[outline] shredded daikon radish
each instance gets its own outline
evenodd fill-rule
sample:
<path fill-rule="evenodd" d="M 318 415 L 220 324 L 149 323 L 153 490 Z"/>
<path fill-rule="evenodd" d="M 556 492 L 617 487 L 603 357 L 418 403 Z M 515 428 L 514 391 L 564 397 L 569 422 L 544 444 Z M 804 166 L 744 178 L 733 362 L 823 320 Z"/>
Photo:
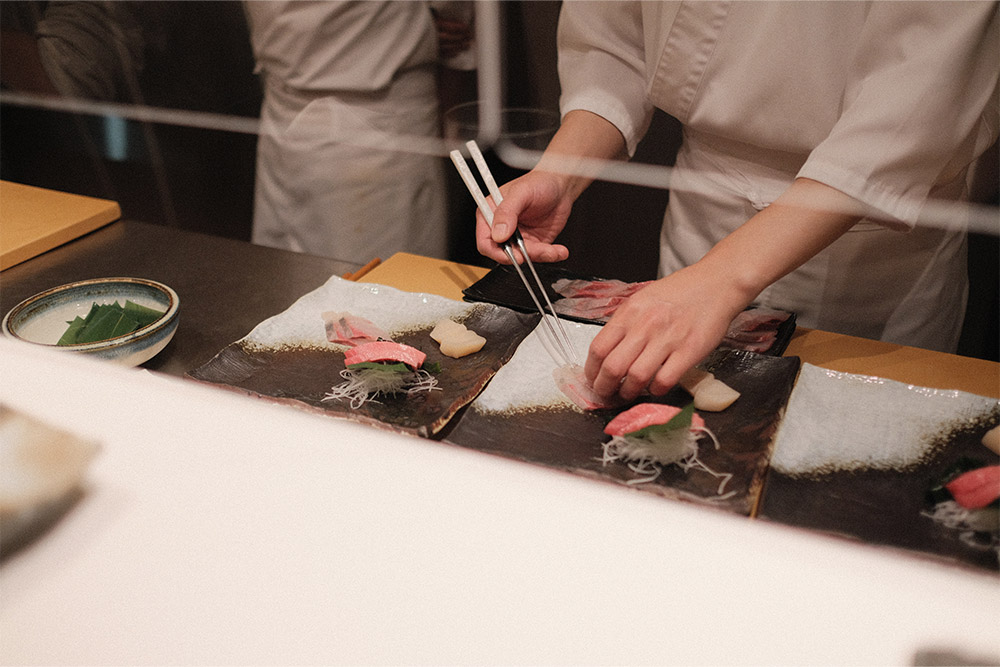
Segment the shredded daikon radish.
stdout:
<path fill-rule="evenodd" d="M 615 436 L 603 444 L 603 455 L 601 459 L 603 465 L 614 462 L 623 462 L 634 472 L 642 477 L 627 481 L 631 485 L 654 481 L 661 474 L 663 465 L 676 464 L 686 472 L 695 469 L 709 474 L 721 480 L 716 493 L 721 496 L 733 475 L 729 473 L 720 473 L 713 470 L 703 463 L 698 456 L 697 441 L 700 433 L 706 435 L 713 441 L 716 449 L 720 449 L 720 444 L 712 432 L 706 428 L 673 430 L 666 435 L 661 434 L 655 439 L 630 437 L 629 435 Z"/>
<path fill-rule="evenodd" d="M 382 395 L 393 395 L 404 392 L 408 395 L 419 392 L 439 389 L 436 378 L 425 370 L 402 373 L 387 372 L 376 369 L 366 368 L 362 369 L 344 369 L 340 374 L 346 381 L 335 386 L 323 397 L 322 401 L 349 399 L 351 409 L 357 409 L 368 402 L 378 403 L 377 396 Z"/>
<path fill-rule="evenodd" d="M 981 550 L 994 550 L 1000 560 L 1000 536 L 997 532 L 997 512 L 994 508 L 971 510 L 963 507 L 953 500 L 949 500 L 938 503 L 930 510 L 926 510 L 920 513 L 947 528 L 959 531 L 959 540 L 967 546 Z"/>
<path fill-rule="evenodd" d="M 421 369 L 414 372 L 410 384 L 406 390 L 407 396 L 426 391 L 440 390 L 437 379 L 435 376 L 426 370 Z"/>

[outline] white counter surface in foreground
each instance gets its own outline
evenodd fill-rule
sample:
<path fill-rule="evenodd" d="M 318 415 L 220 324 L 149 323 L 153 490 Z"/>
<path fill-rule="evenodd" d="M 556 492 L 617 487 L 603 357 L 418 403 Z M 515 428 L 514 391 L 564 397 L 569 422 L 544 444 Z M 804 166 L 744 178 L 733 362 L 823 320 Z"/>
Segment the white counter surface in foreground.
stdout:
<path fill-rule="evenodd" d="M 0 661 L 9 664 L 136 664 L 451 663 L 906 664 L 923 649 L 951 649 L 968 656 L 1000 656 L 1000 588 L 996 577 L 757 522 L 478 453 L 306 413 L 189 382 L 38 351 L 0 339 L 0 401 L 102 443 L 82 500 L 45 536 L 0 565 Z"/>

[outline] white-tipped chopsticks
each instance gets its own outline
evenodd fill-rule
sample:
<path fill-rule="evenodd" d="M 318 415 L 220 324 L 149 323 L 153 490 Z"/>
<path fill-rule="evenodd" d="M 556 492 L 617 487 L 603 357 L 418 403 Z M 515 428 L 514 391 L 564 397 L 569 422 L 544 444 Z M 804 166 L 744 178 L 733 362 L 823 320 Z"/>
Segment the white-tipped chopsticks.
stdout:
<path fill-rule="evenodd" d="M 579 363 L 575 349 L 562 323 L 555 311 L 547 292 L 529 256 L 522 235 L 516 229 L 511 238 L 501 246 L 524 285 L 542 318 L 543 328 L 542 343 L 559 366 Z M 451 158 L 469 191 L 488 224 L 493 227 L 493 212 L 460 151 L 454 149 L 450 154 Z M 496 205 L 501 203 L 502 195 L 475 140 L 466 143 L 474 162 Z M 520 265 L 513 250 L 513 243 L 515 242 L 548 308 L 547 313 Z"/>

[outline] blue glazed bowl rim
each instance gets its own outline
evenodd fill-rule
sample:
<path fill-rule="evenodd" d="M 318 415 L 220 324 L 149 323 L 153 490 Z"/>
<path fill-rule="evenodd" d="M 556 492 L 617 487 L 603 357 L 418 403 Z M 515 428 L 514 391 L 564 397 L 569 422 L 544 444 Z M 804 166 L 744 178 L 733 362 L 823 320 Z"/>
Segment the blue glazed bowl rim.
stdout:
<path fill-rule="evenodd" d="M 117 348 L 155 335 L 162 331 L 170 329 L 176 322 L 179 309 L 179 297 L 173 289 L 160 282 L 143 278 L 121 277 L 91 279 L 72 282 L 45 290 L 24 300 L 10 310 L 3 318 L 2 327 L 4 334 L 21 341 L 52 348 L 88 352 Z M 16 332 L 18 319 L 25 311 L 73 292 L 87 293 L 101 287 L 112 287 L 117 284 L 149 289 L 165 297 L 167 304 L 166 311 L 155 321 L 130 333 L 113 338 L 87 343 L 61 345 L 42 343 L 24 338 Z"/>

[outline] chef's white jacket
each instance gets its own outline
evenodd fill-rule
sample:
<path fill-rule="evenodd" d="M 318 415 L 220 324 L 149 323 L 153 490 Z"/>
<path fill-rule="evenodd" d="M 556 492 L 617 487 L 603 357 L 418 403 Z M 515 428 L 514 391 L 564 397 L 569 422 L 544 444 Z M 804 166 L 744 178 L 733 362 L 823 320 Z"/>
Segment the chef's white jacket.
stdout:
<path fill-rule="evenodd" d="M 936 349 L 954 350 L 960 331 L 967 289 L 963 220 L 946 229 L 916 223 L 927 198 L 961 199 L 965 194 L 967 168 L 997 137 L 998 22 L 996 2 L 591 2 L 564 2 L 559 29 L 559 65 L 562 113 L 581 108 L 603 116 L 621 131 L 631 154 L 648 127 L 655 106 L 684 123 L 684 141 L 671 182 L 671 195 L 661 240 L 661 273 L 696 262 L 713 244 L 770 203 L 799 175 L 825 183 L 878 210 L 878 222 L 865 220 L 823 252 L 761 294 L 757 302 L 796 311 L 802 325 Z"/>
<path fill-rule="evenodd" d="M 439 111 L 434 68 L 437 58 L 437 37 L 429 5 L 425 2 L 270 1 L 245 2 L 253 49 L 264 88 L 257 162 L 253 239 L 254 243 L 359 262 L 375 256 L 386 258 L 399 250 L 443 258 L 447 253 L 445 185 L 442 159 L 410 150 L 396 136 L 431 137 L 439 134 Z"/>

